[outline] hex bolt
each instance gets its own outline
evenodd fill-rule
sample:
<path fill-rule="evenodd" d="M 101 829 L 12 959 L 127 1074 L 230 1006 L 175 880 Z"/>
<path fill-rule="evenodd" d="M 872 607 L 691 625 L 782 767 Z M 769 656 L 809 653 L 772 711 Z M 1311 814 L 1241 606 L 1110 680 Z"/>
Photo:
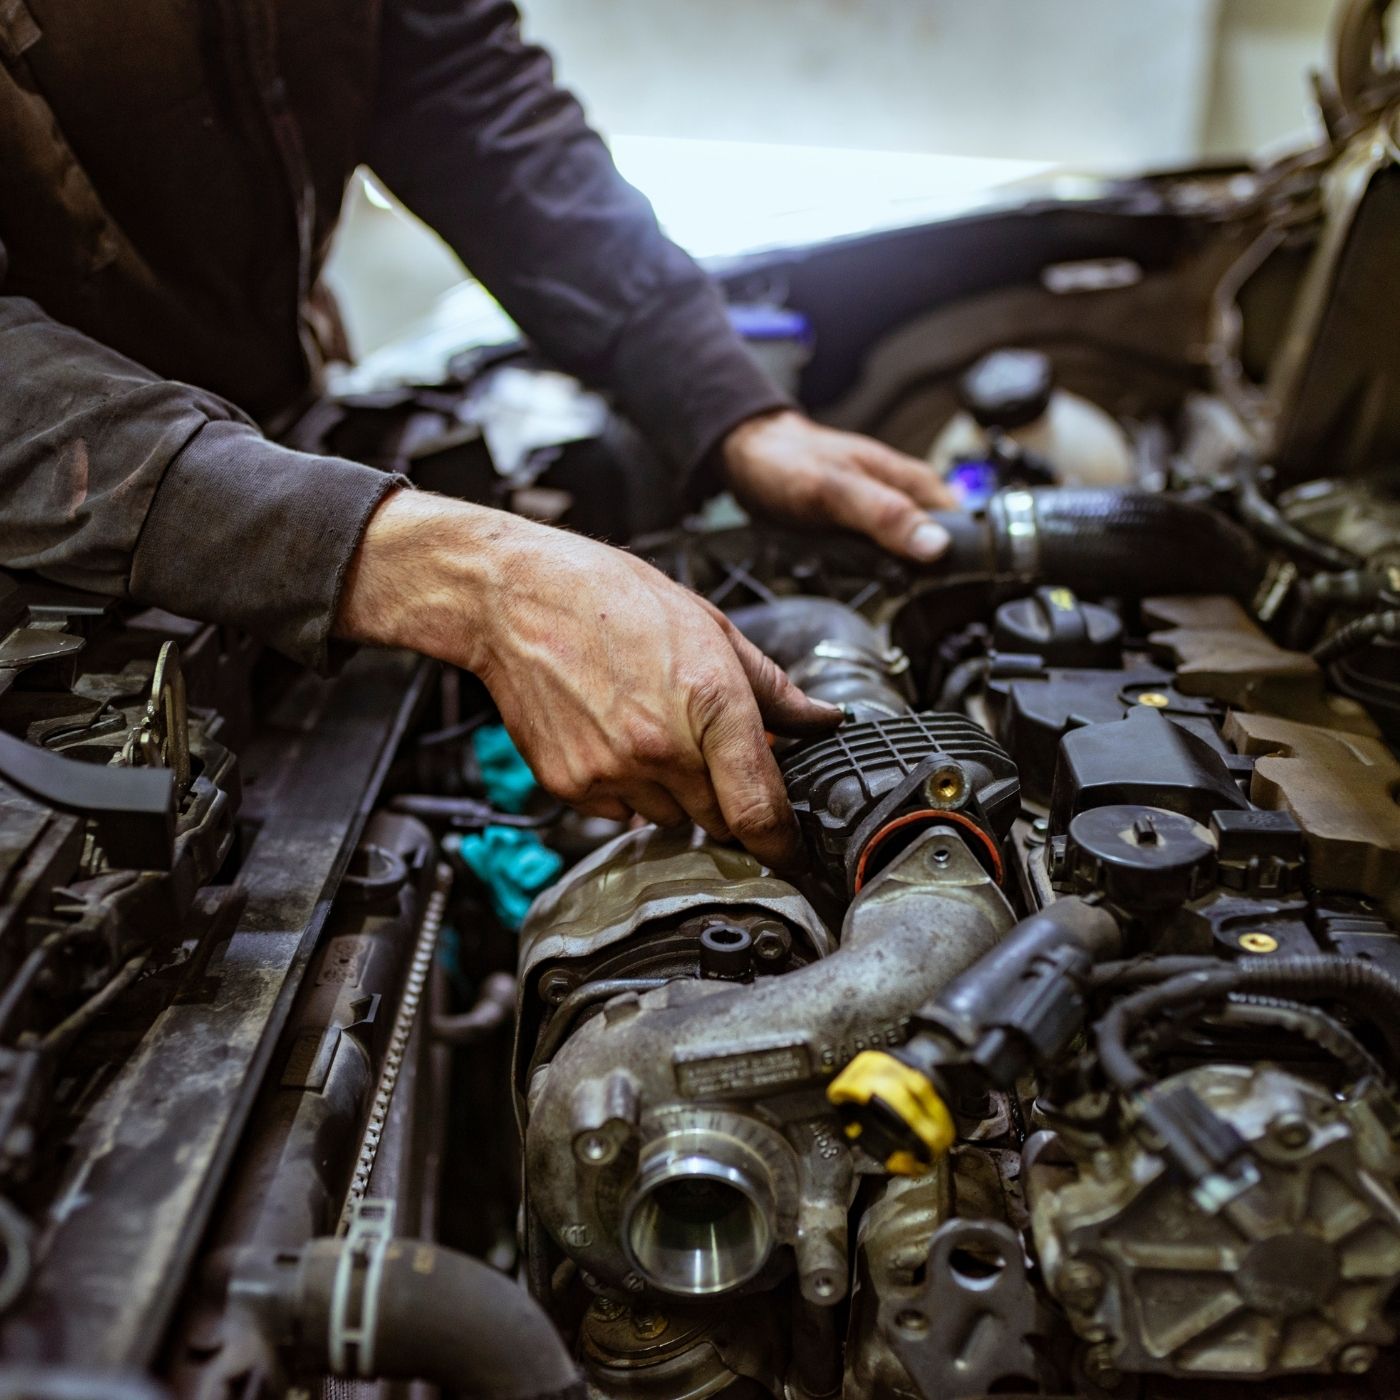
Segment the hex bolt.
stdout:
<path fill-rule="evenodd" d="M 1096 1307 L 1103 1295 L 1105 1284 L 1104 1277 L 1097 1267 L 1086 1261 L 1072 1261 L 1060 1269 L 1056 1277 L 1056 1292 L 1066 1307 L 1076 1312 L 1090 1312 Z"/>
<path fill-rule="evenodd" d="M 927 1316 L 916 1309 L 904 1309 L 898 1313 L 895 1320 L 898 1327 L 908 1334 L 920 1336 L 927 1332 L 929 1324 Z"/>
<path fill-rule="evenodd" d="M 612 1161 L 617 1156 L 617 1144 L 607 1134 L 595 1131 L 581 1134 L 575 1139 L 574 1146 L 575 1154 L 579 1161 L 590 1166 L 602 1166 Z"/>
<path fill-rule="evenodd" d="M 1113 1389 L 1120 1383 L 1122 1376 L 1115 1360 L 1111 1346 L 1108 1342 L 1099 1342 L 1089 1348 L 1084 1356 L 1084 1369 L 1086 1377 L 1094 1384 L 1104 1389 Z"/>
<path fill-rule="evenodd" d="M 576 974 L 563 969 L 554 969 L 544 975 L 539 984 L 539 995 L 547 1004 L 558 1006 L 579 983 Z"/>
<path fill-rule="evenodd" d="M 1336 1364 L 1338 1369 L 1345 1374 L 1358 1375 L 1369 1371 L 1377 1359 L 1378 1350 L 1375 1346 L 1364 1343 L 1353 1343 L 1343 1348 L 1337 1358 Z"/>
<path fill-rule="evenodd" d="M 764 922 L 755 925 L 752 931 L 754 955 L 761 961 L 771 963 L 780 961 L 787 956 L 791 947 L 791 937 L 785 926 L 776 922 Z"/>
<path fill-rule="evenodd" d="M 1311 1129 L 1306 1119 L 1295 1113 L 1286 1113 L 1273 1120 L 1270 1126 L 1271 1134 L 1280 1145 L 1291 1150 L 1297 1150 L 1306 1146 L 1311 1139 Z"/>
<path fill-rule="evenodd" d="M 590 1306 L 590 1311 L 594 1316 L 603 1321 L 616 1321 L 626 1310 L 625 1305 L 610 1298 L 599 1296 L 594 1298 Z"/>
<path fill-rule="evenodd" d="M 666 1316 L 658 1313 L 634 1313 L 631 1320 L 632 1329 L 637 1336 L 642 1339 L 653 1339 L 666 1330 L 668 1323 Z"/>

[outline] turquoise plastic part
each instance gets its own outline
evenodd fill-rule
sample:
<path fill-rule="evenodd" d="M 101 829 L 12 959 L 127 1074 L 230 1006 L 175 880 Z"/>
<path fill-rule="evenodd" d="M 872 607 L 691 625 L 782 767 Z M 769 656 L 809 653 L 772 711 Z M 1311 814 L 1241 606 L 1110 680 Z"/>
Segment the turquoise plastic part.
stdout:
<path fill-rule="evenodd" d="M 487 889 L 496 915 L 511 930 L 520 927 L 535 895 L 558 876 L 564 865 L 563 857 L 546 846 L 533 831 L 489 825 L 482 832 L 466 834 L 459 838 L 458 850 L 464 862 Z"/>
<path fill-rule="evenodd" d="M 522 812 L 537 786 L 533 773 L 517 749 L 506 729 L 500 725 L 487 725 L 476 730 L 472 736 L 472 744 L 487 797 L 493 806 L 503 811 L 514 813 Z"/>

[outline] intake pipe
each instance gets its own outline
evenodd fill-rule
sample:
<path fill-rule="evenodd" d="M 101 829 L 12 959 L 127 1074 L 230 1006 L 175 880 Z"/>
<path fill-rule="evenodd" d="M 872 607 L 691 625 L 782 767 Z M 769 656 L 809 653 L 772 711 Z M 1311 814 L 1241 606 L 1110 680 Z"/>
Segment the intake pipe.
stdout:
<path fill-rule="evenodd" d="M 911 710 L 902 679 L 908 663 L 875 626 L 855 610 L 831 599 L 801 596 L 783 598 L 734 610 L 728 617 L 750 642 L 775 661 L 810 698 L 841 706 L 852 720 L 859 721 L 903 715 Z"/>
<path fill-rule="evenodd" d="M 1040 488 L 1003 491 L 993 498 L 982 515 L 946 511 L 933 517 L 949 531 L 953 543 L 934 569 L 938 574 L 1008 586 L 1027 587 L 1040 583 L 1058 584 L 1085 594 L 1136 598 L 1164 594 L 1224 594 L 1248 599 L 1262 575 L 1262 563 L 1251 536 L 1216 510 L 1175 496 L 1138 491 L 1095 488 Z"/>

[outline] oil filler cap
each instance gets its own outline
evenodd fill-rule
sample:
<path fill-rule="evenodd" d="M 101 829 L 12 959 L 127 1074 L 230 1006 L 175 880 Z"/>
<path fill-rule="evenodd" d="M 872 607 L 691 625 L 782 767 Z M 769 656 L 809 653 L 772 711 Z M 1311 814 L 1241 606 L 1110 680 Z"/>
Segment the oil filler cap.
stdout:
<path fill-rule="evenodd" d="M 1126 910 L 1143 912 L 1174 907 L 1199 896 L 1209 888 L 1216 872 L 1217 850 L 1215 839 L 1205 827 L 1181 813 L 1145 805 L 1123 804 L 1095 808 L 1078 814 L 1069 825 L 1061 879 L 1079 893 L 1102 892 L 1107 899 Z"/>

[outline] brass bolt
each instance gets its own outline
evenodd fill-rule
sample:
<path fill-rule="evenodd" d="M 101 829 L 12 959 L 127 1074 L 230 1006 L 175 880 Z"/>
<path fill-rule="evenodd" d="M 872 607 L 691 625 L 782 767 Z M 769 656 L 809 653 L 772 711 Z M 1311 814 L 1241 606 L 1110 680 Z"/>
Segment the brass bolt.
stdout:
<path fill-rule="evenodd" d="M 668 1324 L 667 1316 L 657 1313 L 634 1313 L 631 1320 L 633 1332 L 641 1339 L 653 1339 L 665 1331 Z"/>
<path fill-rule="evenodd" d="M 1170 699 L 1165 693 L 1154 691 L 1141 692 L 1137 697 L 1138 703 L 1154 708 L 1167 708 L 1170 704 Z"/>
<path fill-rule="evenodd" d="M 1279 949 L 1279 941 L 1272 935 L 1262 931 L 1249 931 L 1240 935 L 1238 942 L 1239 946 L 1242 950 L 1252 954 L 1271 954 Z"/>
<path fill-rule="evenodd" d="M 1122 1378 L 1110 1345 L 1106 1342 L 1100 1342 L 1090 1347 L 1084 1357 L 1084 1368 L 1087 1378 L 1096 1385 L 1104 1389 L 1113 1389 L 1118 1385 Z"/>
<path fill-rule="evenodd" d="M 960 765 L 948 762 L 936 769 L 929 777 L 925 785 L 925 791 L 930 801 L 938 806 L 948 808 L 959 806 L 967 797 L 968 783 L 966 774 Z"/>

